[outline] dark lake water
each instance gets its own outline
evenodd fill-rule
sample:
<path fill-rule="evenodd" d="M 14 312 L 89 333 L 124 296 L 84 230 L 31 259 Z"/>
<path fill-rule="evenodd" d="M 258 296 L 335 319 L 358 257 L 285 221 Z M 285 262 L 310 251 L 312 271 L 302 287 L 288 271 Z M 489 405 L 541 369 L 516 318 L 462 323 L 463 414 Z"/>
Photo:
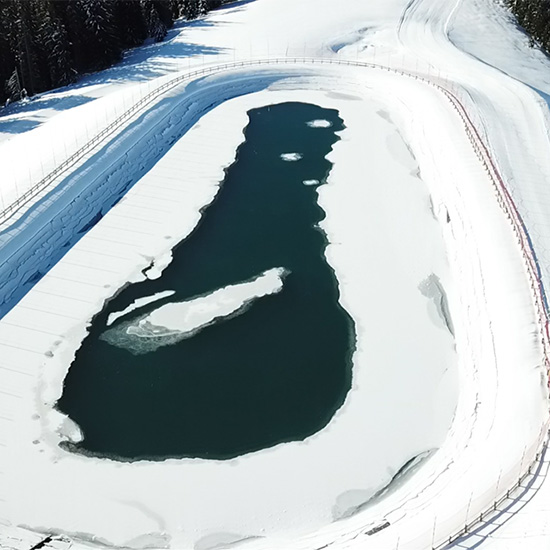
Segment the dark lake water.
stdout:
<path fill-rule="evenodd" d="M 323 429 L 341 405 L 350 389 L 355 335 L 352 319 L 339 304 L 338 283 L 324 256 L 326 237 L 317 226 L 325 212 L 318 206 L 315 179 L 322 186 L 332 165 L 324 158 L 338 138 L 335 132 L 344 129 L 338 112 L 303 103 L 285 103 L 251 110 L 244 140 L 214 202 L 207 208 L 194 232 L 174 249 L 174 259 L 159 279 L 133 284 L 121 291 L 95 319 L 66 377 L 58 408 L 79 425 L 84 437 L 81 442 L 64 444 L 71 450 L 123 460 L 195 457 L 226 459 L 286 442 L 300 440 Z M 124 324 L 168 302 L 179 302 L 251 279 L 272 268 L 285 268 L 286 274 L 281 292 L 256 299 L 243 313 L 222 319 L 189 337 L 141 354 L 105 339 L 107 335 L 124 331 Z M 139 309 L 106 326 L 108 314 L 122 310 L 137 299 L 171 289 L 176 293 Z M 331 126 L 315 127 L 307 123 L 319 119 L 331 122 Z M 300 153 L 300 160 L 284 161 L 281 154 Z"/>

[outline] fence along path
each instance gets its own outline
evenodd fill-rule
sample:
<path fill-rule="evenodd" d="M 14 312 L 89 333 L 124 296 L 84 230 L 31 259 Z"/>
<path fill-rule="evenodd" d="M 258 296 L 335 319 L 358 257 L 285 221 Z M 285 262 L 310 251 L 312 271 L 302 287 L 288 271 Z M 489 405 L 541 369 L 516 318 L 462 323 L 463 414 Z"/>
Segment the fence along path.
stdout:
<path fill-rule="evenodd" d="M 342 65 L 387 71 L 424 82 L 438 90 L 450 103 L 462 121 L 467 136 L 493 187 L 498 203 L 509 221 L 520 248 L 529 279 L 539 327 L 539 339 L 543 352 L 542 361 L 546 368 L 550 384 L 550 339 L 548 306 L 536 253 L 528 231 L 507 187 L 487 144 L 482 137 L 482 133 L 473 121 L 469 112 L 450 83 L 437 77 L 378 64 L 351 60 L 298 57 L 287 57 L 270 59 L 244 60 L 209 66 L 183 73 L 165 82 L 145 95 L 94 136 L 83 146 L 72 154 L 0 212 L 0 229 L 5 229 L 16 222 L 31 206 L 60 183 L 64 175 L 75 169 L 95 151 L 164 94 L 183 82 L 190 82 L 198 77 L 219 74 L 240 68 L 272 65 Z M 529 479 L 540 472 L 550 423 L 547 422 L 529 449 L 525 448 L 521 462 L 512 471 L 500 476 L 494 491 L 487 492 L 468 504 L 464 521 L 449 527 L 446 533 L 437 533 L 435 522 L 432 543 L 432 549 L 443 549 L 454 545 L 461 546 L 460 539 L 488 521 L 515 493 Z M 501 483 L 504 479 L 509 483 Z"/>

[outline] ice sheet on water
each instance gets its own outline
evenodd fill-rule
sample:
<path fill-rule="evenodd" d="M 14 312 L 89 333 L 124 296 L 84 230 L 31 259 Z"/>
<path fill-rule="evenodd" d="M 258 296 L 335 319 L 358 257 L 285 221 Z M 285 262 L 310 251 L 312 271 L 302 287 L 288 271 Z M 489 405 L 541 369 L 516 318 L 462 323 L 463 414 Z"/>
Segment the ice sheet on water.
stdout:
<path fill-rule="evenodd" d="M 328 128 L 332 126 L 332 122 L 322 119 L 317 119 L 307 122 L 307 126 L 314 128 Z"/>
<path fill-rule="evenodd" d="M 175 294 L 175 291 L 171 290 L 159 292 L 153 295 L 136 299 L 135 301 L 122 311 L 114 312 L 108 316 L 107 325 L 108 326 L 112 325 L 117 319 L 126 315 L 129 313 L 146 305 L 152 303 L 161 299 Z"/>
<path fill-rule="evenodd" d="M 294 162 L 299 160 L 302 158 L 302 154 L 298 153 L 284 153 L 280 155 L 280 157 L 283 161 L 290 162 Z"/>
<path fill-rule="evenodd" d="M 159 307 L 151 312 L 121 323 L 105 331 L 99 338 L 112 345 L 123 348 L 137 355 L 154 351 L 160 347 L 174 344 L 184 339 L 191 337 L 201 330 L 220 320 L 225 320 L 245 312 L 260 297 L 280 292 L 283 287 L 283 280 L 289 272 L 283 268 L 273 268 L 248 281 L 224 287 L 213 292 L 181 302 L 170 302 Z"/>

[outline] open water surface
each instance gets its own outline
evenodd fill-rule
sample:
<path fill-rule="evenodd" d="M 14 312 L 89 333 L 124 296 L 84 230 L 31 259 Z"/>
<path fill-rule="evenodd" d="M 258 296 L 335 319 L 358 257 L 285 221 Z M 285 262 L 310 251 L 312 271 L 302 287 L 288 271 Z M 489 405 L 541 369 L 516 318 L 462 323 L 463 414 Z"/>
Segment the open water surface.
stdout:
<path fill-rule="evenodd" d="M 338 112 L 303 103 L 284 103 L 251 110 L 243 144 L 239 147 L 236 160 L 228 169 L 220 191 L 191 235 L 174 249 L 174 259 L 159 278 L 126 286 L 96 317 L 66 377 L 58 408 L 78 424 L 84 436 L 82 442 L 65 444 L 70 450 L 123 460 L 195 457 L 227 459 L 289 441 L 302 440 L 324 428 L 344 401 L 351 384 L 355 332 L 351 318 L 339 303 L 338 281 L 325 258 L 326 237 L 317 225 L 325 214 L 317 204 L 316 179 L 322 186 L 332 166 L 325 158 L 344 126 Z M 133 341 L 133 347 L 115 339 L 129 321 L 170 302 L 179 302 L 252 279 L 273 268 L 285 268 L 282 291 L 258 298 L 238 314 L 222 318 L 191 336 L 168 345 L 148 347 L 148 340 Z M 106 327 L 108 314 L 123 310 L 135 300 L 171 289 L 176 293 L 136 310 Z M 316 127 L 307 123 L 320 119 L 331 123 Z"/>

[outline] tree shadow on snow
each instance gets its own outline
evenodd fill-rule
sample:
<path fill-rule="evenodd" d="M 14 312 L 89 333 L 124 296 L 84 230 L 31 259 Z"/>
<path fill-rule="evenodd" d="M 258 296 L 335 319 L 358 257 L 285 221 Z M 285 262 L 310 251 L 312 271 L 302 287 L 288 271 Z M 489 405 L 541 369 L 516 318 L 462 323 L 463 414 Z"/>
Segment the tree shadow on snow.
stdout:
<path fill-rule="evenodd" d="M 13 134 L 17 134 L 26 132 L 35 128 L 41 124 L 41 120 L 25 119 L 16 120 L 11 119 L 3 120 L 0 119 L 0 134 L 4 133 Z"/>
<path fill-rule="evenodd" d="M 50 91 L 43 94 L 35 96 L 27 100 L 14 103 L 0 109 L 0 133 L 19 134 L 33 129 L 43 123 L 40 118 L 25 117 L 25 115 L 35 113 L 40 110 L 53 109 L 57 111 L 61 111 L 84 104 L 92 100 L 94 98 L 81 95 L 61 96 L 52 95 Z M 21 118 L 11 118 L 15 115 L 22 115 Z"/>
<path fill-rule="evenodd" d="M 533 87 L 531 87 L 536 93 L 540 95 L 542 99 L 546 102 L 550 110 L 550 95 L 537 88 Z"/>
<path fill-rule="evenodd" d="M 164 40 L 160 42 L 154 42 L 150 40 L 143 45 L 126 51 L 123 55 L 122 61 L 113 66 L 98 73 L 88 75 L 79 79 L 78 85 L 83 86 L 110 83 L 121 81 L 141 81 L 164 75 L 173 71 L 186 69 L 190 58 L 213 56 L 221 54 L 228 50 L 224 48 L 185 41 L 185 29 L 198 29 L 206 31 L 232 24 L 226 21 L 213 21 L 207 18 L 190 21 L 181 20 L 175 22 L 173 27 L 169 30 Z"/>
<path fill-rule="evenodd" d="M 5 107 L 0 107 L 0 123 L 3 118 L 15 113 L 35 112 L 42 109 L 52 108 L 58 110 L 65 110 L 95 99 L 94 94 L 89 97 L 80 94 L 86 93 L 86 88 L 119 82 L 141 82 L 179 70 L 186 69 L 188 58 L 204 56 L 214 56 L 224 52 L 224 48 L 213 47 L 195 43 L 182 41 L 185 28 L 207 29 L 222 26 L 228 22 L 219 21 L 213 22 L 206 19 L 199 19 L 194 21 L 177 21 L 162 42 L 147 41 L 144 45 L 128 50 L 124 53 L 121 61 L 113 66 L 98 72 L 80 75 L 77 81 L 67 86 L 44 92 L 44 99 L 39 95 L 33 97 L 28 101 L 15 103 Z M 14 120 L 6 120 L 1 131 L 15 133 L 26 131 L 23 124 L 15 125 L 13 130 L 8 129 L 10 124 L 15 124 Z M 51 98 L 52 94 L 58 94 L 61 96 Z M 33 129 L 29 122 L 26 129 Z M 73 89 L 75 95 L 70 94 Z M 41 122 L 37 120 L 35 126 Z"/>
<path fill-rule="evenodd" d="M 174 71 L 186 69 L 188 59 L 194 57 L 219 55 L 224 49 L 189 43 L 180 43 L 176 41 L 169 41 L 143 47 L 138 53 L 130 55 L 117 65 L 103 71 L 100 78 L 96 75 L 91 75 L 80 80 L 79 85 L 90 85 L 132 81 L 143 81 L 162 76 Z"/>

